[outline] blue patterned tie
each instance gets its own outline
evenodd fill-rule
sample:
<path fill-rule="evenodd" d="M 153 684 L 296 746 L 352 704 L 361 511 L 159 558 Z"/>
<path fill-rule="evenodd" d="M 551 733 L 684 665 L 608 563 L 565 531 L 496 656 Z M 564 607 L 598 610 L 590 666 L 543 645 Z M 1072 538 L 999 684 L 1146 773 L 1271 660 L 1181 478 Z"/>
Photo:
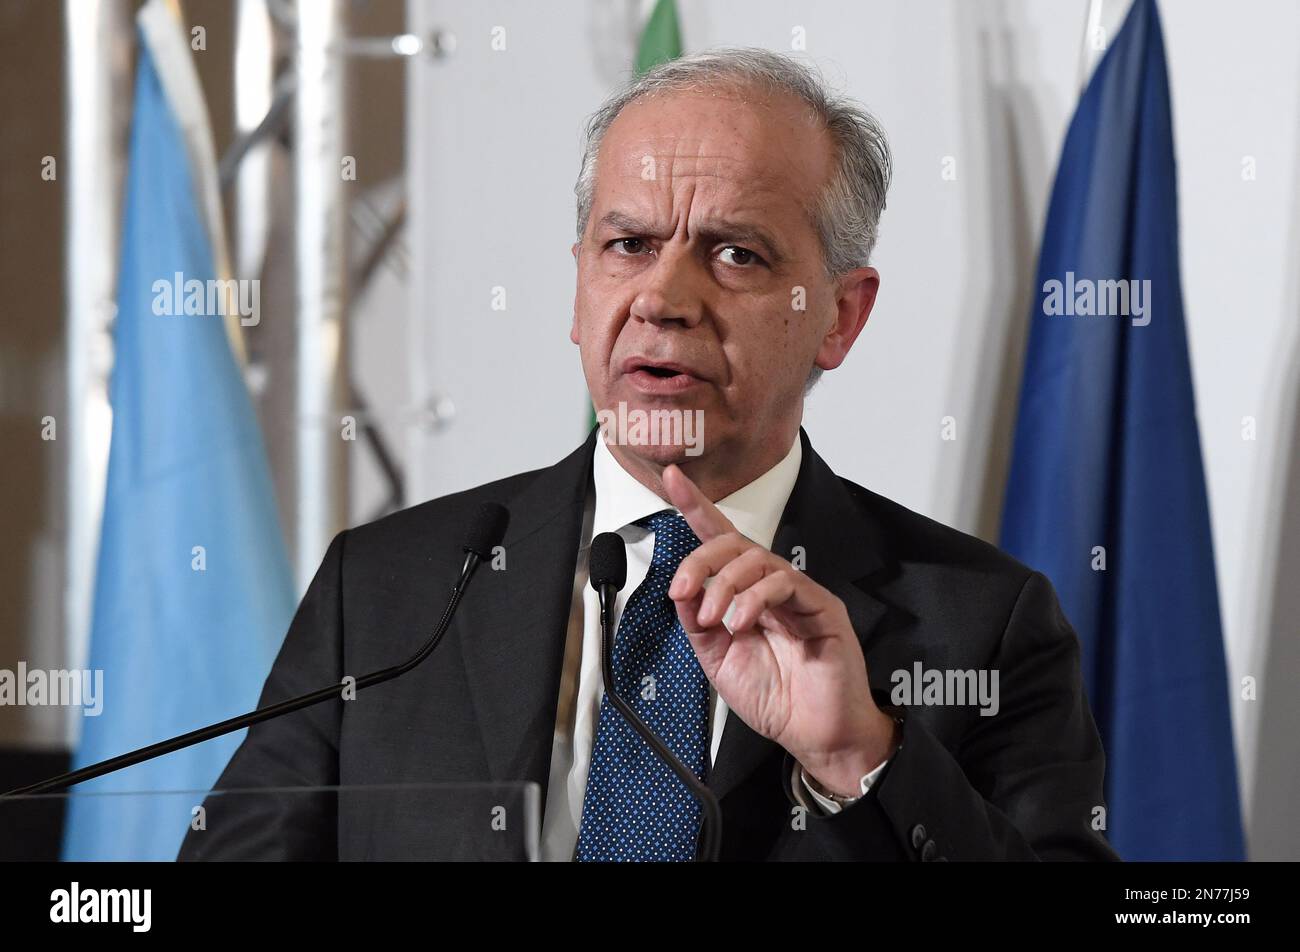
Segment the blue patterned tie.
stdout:
<path fill-rule="evenodd" d="M 614 675 L 618 688 L 644 721 L 697 776 L 704 780 L 707 767 L 708 683 L 666 592 L 681 561 L 701 543 L 680 514 L 667 509 L 635 523 L 654 532 L 654 551 L 646 579 L 630 596 L 622 614 L 613 650 Z M 586 787 L 576 856 L 579 861 L 693 861 L 701 822 L 700 809 L 688 788 L 636 733 L 606 696 L 602 698 L 597 733 Z"/>

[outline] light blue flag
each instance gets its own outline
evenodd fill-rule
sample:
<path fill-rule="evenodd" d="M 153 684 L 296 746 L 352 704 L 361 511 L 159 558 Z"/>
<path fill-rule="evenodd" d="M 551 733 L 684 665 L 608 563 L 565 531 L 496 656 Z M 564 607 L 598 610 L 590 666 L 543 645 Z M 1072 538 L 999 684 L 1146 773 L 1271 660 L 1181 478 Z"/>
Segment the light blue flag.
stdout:
<path fill-rule="evenodd" d="M 102 714 L 86 717 L 74 764 L 78 767 L 253 709 L 294 608 L 293 585 L 259 429 L 221 317 L 213 315 L 205 288 L 218 275 L 184 136 L 160 78 L 161 63 L 142 30 L 131 135 L 111 388 L 112 436 L 91 631 L 90 668 L 104 672 Z M 68 807 L 64 859 L 174 859 L 190 822 L 191 798 L 75 797 Z M 243 737 L 241 731 L 78 786 L 72 792 L 208 789 Z M 174 314 L 179 276 L 182 302 L 190 280 L 204 282 L 202 314 Z"/>

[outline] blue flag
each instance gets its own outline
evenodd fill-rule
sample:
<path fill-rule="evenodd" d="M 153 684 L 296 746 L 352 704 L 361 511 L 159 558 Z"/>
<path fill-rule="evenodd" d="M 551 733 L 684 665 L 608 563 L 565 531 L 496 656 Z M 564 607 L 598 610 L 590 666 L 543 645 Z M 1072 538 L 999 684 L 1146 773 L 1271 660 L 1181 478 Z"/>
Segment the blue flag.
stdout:
<path fill-rule="evenodd" d="M 1137 0 L 1082 96 L 1067 133 L 1045 225 L 1002 531 L 1002 548 L 1050 577 L 1081 640 L 1085 684 L 1106 750 L 1106 833 L 1119 854 L 1129 860 L 1243 859 L 1243 841 L 1215 569 L 1180 285 L 1175 167 L 1165 55 L 1155 0 Z"/>
<path fill-rule="evenodd" d="M 114 417 L 91 629 L 90 668 L 103 672 L 102 713 L 86 717 L 74 766 L 85 765 L 253 709 L 293 610 L 293 586 L 261 436 L 223 320 L 210 310 L 219 296 L 207 293 L 218 274 L 192 159 L 162 71 L 182 63 L 192 70 L 184 37 L 162 55 L 142 28 L 131 135 L 110 395 Z M 73 797 L 63 840 L 65 859 L 174 859 L 189 825 L 194 798 Z M 243 734 L 222 737 L 78 786 L 71 792 L 205 790 L 214 783 Z M 192 75 L 170 89 L 198 89 Z"/>

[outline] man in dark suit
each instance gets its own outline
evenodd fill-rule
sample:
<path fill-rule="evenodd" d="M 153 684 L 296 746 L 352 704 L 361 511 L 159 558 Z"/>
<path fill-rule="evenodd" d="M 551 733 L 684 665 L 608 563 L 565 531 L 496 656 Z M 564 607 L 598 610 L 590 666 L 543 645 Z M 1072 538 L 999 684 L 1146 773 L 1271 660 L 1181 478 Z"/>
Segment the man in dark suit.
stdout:
<path fill-rule="evenodd" d="M 721 801 L 723 859 L 1105 859 L 1102 748 L 1081 686 L 1078 645 L 1047 580 L 984 543 L 930 521 L 835 475 L 814 451 L 801 425 L 804 396 L 821 371 L 839 367 L 868 319 L 880 281 L 868 262 L 889 179 L 889 155 L 879 126 L 855 104 L 827 93 L 814 75 L 779 54 L 747 50 L 704 53 L 660 67 L 612 97 L 592 119 L 578 189 L 577 289 L 572 332 L 603 427 L 561 463 L 421 505 L 336 537 L 296 616 L 263 693 L 263 705 L 395 663 L 413 653 L 439 619 L 443 579 L 455 579 L 470 518 L 482 501 L 500 502 L 512 512 L 499 570 L 482 572 L 435 655 L 400 679 L 253 728 L 217 784 L 220 788 L 532 781 L 543 790 L 541 848 L 545 858 L 679 860 L 696 856 L 701 813 L 684 785 L 661 764 L 602 696 L 594 599 L 584 581 L 592 536 L 615 530 L 628 546 L 629 578 L 616 606 L 615 676 L 638 710 Z M 188 835 L 181 858 L 353 858 L 457 855 L 478 809 L 453 817 L 358 794 L 208 798 L 206 828 Z"/>

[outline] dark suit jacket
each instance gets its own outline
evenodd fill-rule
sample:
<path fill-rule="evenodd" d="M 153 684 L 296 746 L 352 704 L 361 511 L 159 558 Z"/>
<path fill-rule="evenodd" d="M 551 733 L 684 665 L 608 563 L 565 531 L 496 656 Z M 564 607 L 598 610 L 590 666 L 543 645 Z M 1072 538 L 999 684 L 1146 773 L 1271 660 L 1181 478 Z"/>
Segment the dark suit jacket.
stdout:
<path fill-rule="evenodd" d="M 906 710 L 902 746 L 870 794 L 835 816 L 801 816 L 792 808 L 789 755 L 731 715 L 707 782 L 722 802 L 724 859 L 980 860 L 1115 859 L 1103 836 L 1093 830 L 1094 811 L 1103 804 L 1104 753 L 1081 684 L 1078 643 L 1047 580 L 985 543 L 931 521 L 833 474 L 801 433 L 804 459 L 772 549 L 788 558 L 801 545 L 809 575 L 843 599 L 864 651 L 873 693 L 888 704 L 893 671 L 921 662 L 926 669 L 998 669 L 1001 710 L 983 717 L 976 706 L 912 706 Z M 497 500 L 511 510 L 504 571 L 480 571 L 438 651 L 400 679 L 253 727 L 217 783 L 217 788 L 531 780 L 546 790 L 568 616 L 596 431 L 559 464 L 435 500 L 340 534 L 333 540 L 287 634 L 262 695 L 261 706 L 396 663 L 413 654 L 436 625 L 462 560 L 461 544 L 478 504 Z M 337 797 L 209 798 L 207 831 L 188 835 L 179 858 L 350 859 L 456 855 L 461 846 L 445 816 Z"/>

